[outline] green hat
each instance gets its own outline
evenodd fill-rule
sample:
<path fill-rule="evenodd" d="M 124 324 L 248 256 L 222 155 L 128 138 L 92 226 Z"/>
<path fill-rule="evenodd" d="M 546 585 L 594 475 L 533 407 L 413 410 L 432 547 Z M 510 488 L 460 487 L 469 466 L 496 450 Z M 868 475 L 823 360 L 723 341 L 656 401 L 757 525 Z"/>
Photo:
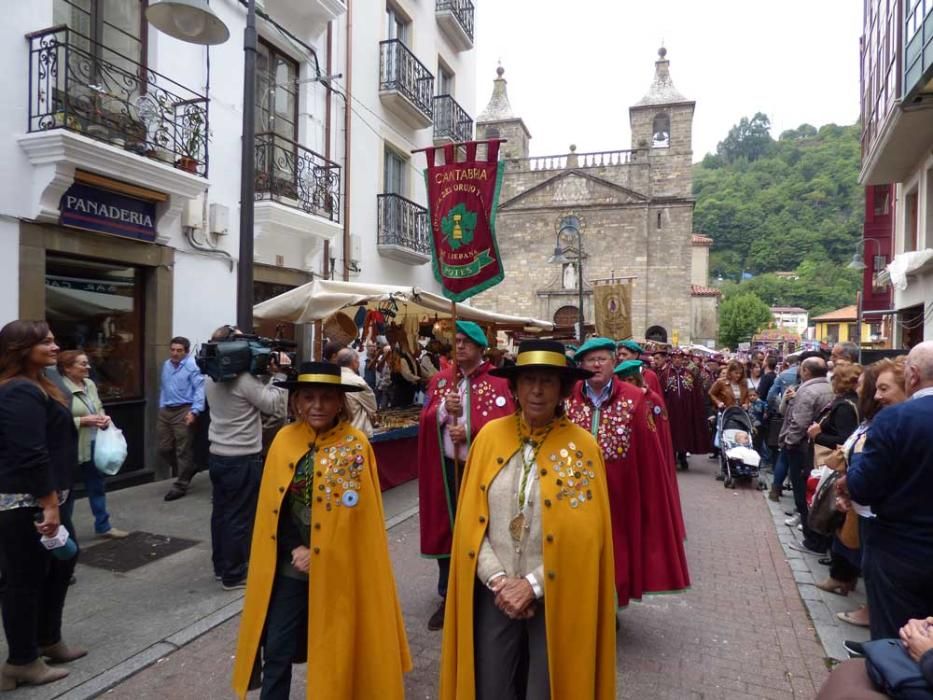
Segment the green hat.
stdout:
<path fill-rule="evenodd" d="M 617 347 L 623 347 L 633 352 L 641 354 L 645 351 L 643 349 L 637 342 L 631 339 L 621 340 L 617 345 Z"/>
<path fill-rule="evenodd" d="M 488 348 L 488 341 L 485 333 L 479 325 L 471 321 L 464 321 L 458 320 L 456 323 L 456 331 L 463 334 L 471 341 L 482 348 Z"/>
<path fill-rule="evenodd" d="M 614 354 L 616 349 L 616 345 L 614 341 L 610 339 L 601 337 L 592 337 L 585 342 L 577 349 L 574 358 L 578 363 L 588 352 L 599 350 L 607 350 Z"/>
<path fill-rule="evenodd" d="M 639 360 L 626 360 L 616 366 L 613 372 L 621 378 L 623 377 L 630 376 L 640 373 L 643 362 Z"/>

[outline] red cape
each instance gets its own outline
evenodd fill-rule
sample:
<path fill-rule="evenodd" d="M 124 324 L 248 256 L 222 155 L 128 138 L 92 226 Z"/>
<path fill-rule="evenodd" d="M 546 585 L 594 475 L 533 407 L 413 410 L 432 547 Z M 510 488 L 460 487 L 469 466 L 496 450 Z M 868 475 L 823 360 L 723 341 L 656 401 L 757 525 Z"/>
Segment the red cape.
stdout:
<path fill-rule="evenodd" d="M 661 406 L 666 410 L 666 405 L 664 399 L 660 381 L 656 372 L 648 367 L 643 367 L 642 371 L 642 375 L 646 385 L 653 392 L 660 398 Z"/>
<path fill-rule="evenodd" d="M 701 454 L 708 452 L 712 447 L 710 434 L 706 418 L 706 411 L 704 399 L 703 383 L 698 374 L 685 367 L 678 370 L 669 364 L 660 370 L 658 374 L 663 391 L 663 395 L 670 419 L 673 447 L 676 452 L 686 452 Z"/>
<path fill-rule="evenodd" d="M 419 423 L 418 460 L 419 488 L 419 509 L 421 536 L 421 552 L 423 556 L 438 558 L 449 556 L 451 551 L 451 537 L 456 501 L 453 484 L 448 484 L 443 462 L 443 450 L 440 426 L 437 419 L 437 408 L 450 392 L 456 391 L 452 367 L 434 374 L 426 391 L 427 402 L 422 410 Z M 485 361 L 471 374 L 466 397 L 466 412 L 469 417 L 467 432 L 469 443 L 488 421 L 514 413 L 515 407 L 507 380 L 489 375 L 492 365 Z"/>
<path fill-rule="evenodd" d="M 671 510 L 679 535 L 682 540 L 686 539 L 685 525 L 682 513 L 675 456 L 673 450 L 669 419 L 663 400 L 658 394 L 646 387 L 645 394 L 649 409 L 654 417 L 658 433 L 659 442 L 668 467 L 665 473 L 668 478 L 668 489 Z"/>
<path fill-rule="evenodd" d="M 682 590 L 690 585 L 683 543 L 671 506 L 669 467 L 664 458 L 653 413 L 644 394 L 639 388 L 614 378 L 609 400 L 599 410 L 584 396 L 583 381 L 577 384 L 568 403 L 568 418 L 592 433 L 601 447 L 605 458 L 612 519 L 617 592 L 620 606 L 627 605 L 631 599 L 640 599 L 643 593 Z"/>

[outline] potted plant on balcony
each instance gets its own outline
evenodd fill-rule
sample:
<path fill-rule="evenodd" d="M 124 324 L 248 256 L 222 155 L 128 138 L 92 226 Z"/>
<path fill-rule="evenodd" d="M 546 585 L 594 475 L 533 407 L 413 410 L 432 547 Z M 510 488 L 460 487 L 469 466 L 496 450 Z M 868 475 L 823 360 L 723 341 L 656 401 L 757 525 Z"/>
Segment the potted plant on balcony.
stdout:
<path fill-rule="evenodd" d="M 189 129 L 183 147 L 183 151 L 181 156 L 175 163 L 176 167 L 192 174 L 196 174 L 199 166 L 199 161 L 196 156 L 200 154 L 202 149 L 202 142 L 204 138 L 204 121 L 200 112 L 194 112 L 189 115 L 188 122 Z"/>

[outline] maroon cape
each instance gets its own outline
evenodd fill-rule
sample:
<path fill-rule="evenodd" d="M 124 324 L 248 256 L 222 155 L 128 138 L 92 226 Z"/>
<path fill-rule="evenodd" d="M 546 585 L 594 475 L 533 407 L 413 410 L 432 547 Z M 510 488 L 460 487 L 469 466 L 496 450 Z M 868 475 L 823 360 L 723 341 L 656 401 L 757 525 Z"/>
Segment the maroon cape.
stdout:
<path fill-rule="evenodd" d="M 456 392 L 456 383 L 453 378 L 453 369 L 449 368 L 434 374 L 426 391 L 426 403 L 421 413 L 419 424 L 418 459 L 419 489 L 419 509 L 421 536 L 421 552 L 423 556 L 435 558 L 449 557 L 451 549 L 451 537 L 457 495 L 453 484 L 449 484 L 443 462 L 442 430 L 437 418 L 437 409 L 450 392 Z M 467 430 L 468 444 L 488 421 L 514 413 L 515 407 L 507 380 L 489 375 L 492 365 L 485 361 L 471 374 L 466 394 L 465 414 L 468 418 Z"/>
<path fill-rule="evenodd" d="M 612 519 L 617 593 L 620 606 L 625 606 L 633 599 L 640 599 L 645 592 L 662 592 L 685 589 L 690 584 L 682 538 L 677 529 L 675 516 L 671 511 L 670 487 L 666 475 L 669 470 L 659 442 L 655 419 L 643 392 L 637 387 L 614 378 L 609 400 L 598 410 L 584 394 L 583 382 L 578 383 L 568 401 L 568 418 L 591 432 L 599 443 L 605 457 Z"/>
<path fill-rule="evenodd" d="M 681 540 L 686 540 L 685 526 L 682 513 L 675 456 L 673 450 L 669 419 L 663 400 L 658 394 L 649 388 L 645 388 L 645 395 L 649 409 L 654 417 L 660 445 L 668 467 L 667 471 L 671 511 Z"/>
<path fill-rule="evenodd" d="M 701 454 L 708 452 L 712 446 L 707 422 L 702 378 L 685 366 L 678 369 L 669 363 L 658 372 L 670 420 L 674 452 L 686 452 Z"/>
<path fill-rule="evenodd" d="M 657 373 L 653 370 L 645 366 L 642 369 L 642 375 L 645 382 L 650 391 L 653 391 L 660 399 L 661 406 L 666 410 L 666 405 L 664 401 L 663 392 Z"/>

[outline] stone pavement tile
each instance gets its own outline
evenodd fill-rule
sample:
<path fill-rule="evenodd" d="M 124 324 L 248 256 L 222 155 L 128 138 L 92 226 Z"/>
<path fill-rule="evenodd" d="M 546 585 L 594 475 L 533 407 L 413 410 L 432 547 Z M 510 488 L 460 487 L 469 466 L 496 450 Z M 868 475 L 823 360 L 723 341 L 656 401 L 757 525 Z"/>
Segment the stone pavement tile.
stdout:
<path fill-rule="evenodd" d="M 688 534 L 686 547 L 693 587 L 678 595 L 647 596 L 619 613 L 620 627 L 617 648 L 618 698 L 700 698 L 812 698 L 826 674 L 819 643 L 798 593 L 790 563 L 784 555 L 768 507 L 758 492 L 748 489 L 725 490 L 712 479 L 714 466 L 693 459 L 690 471 L 678 474 Z M 436 606 L 436 564 L 418 557 L 418 519 L 413 517 L 389 531 L 390 548 L 415 668 L 406 678 L 406 697 L 427 700 L 436 697 L 441 633 L 426 631 L 426 621 Z M 169 697 L 225 698 L 235 641 L 235 619 L 205 635 L 114 689 L 107 697 L 146 700 Z M 293 697 L 304 696 L 304 667 L 295 667 Z"/>

